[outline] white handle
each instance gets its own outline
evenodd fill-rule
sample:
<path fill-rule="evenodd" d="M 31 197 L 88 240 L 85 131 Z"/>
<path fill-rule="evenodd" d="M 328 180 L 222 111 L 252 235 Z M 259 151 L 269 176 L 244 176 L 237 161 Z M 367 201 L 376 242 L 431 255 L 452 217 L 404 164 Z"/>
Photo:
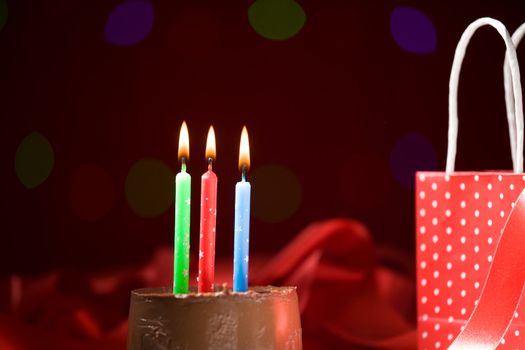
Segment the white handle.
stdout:
<path fill-rule="evenodd" d="M 506 54 L 505 58 L 504 69 L 504 76 L 505 98 L 507 115 L 509 127 L 509 131 L 512 154 L 512 158 L 513 162 L 515 161 L 516 145 L 516 125 L 514 122 L 515 118 L 514 105 L 514 90 L 512 86 L 511 76 L 511 72 L 509 67 L 508 58 Z M 514 45 L 517 48 L 520 42 L 525 34 L 525 23 L 524 23 L 513 33 L 512 38 Z"/>
<path fill-rule="evenodd" d="M 514 172 L 519 173 L 523 172 L 523 116 L 522 95 L 519 69 L 516 52 L 510 35 L 505 26 L 500 21 L 486 17 L 475 21 L 468 26 L 462 35 L 457 45 L 453 62 L 449 84 L 449 118 L 448 141 L 446 173 L 454 172 L 457 147 L 458 120 L 457 107 L 457 101 L 459 77 L 462 64 L 468 44 L 476 30 L 483 26 L 488 25 L 496 29 L 505 42 L 510 70 L 513 90 L 516 133 L 516 139 L 515 158 L 513 161 L 513 168 Z"/>

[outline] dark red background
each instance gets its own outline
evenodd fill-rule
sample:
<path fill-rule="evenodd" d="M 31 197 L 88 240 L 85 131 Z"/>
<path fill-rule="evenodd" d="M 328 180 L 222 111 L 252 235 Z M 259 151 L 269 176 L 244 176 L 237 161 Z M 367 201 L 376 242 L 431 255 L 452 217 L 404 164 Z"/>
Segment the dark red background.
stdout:
<path fill-rule="evenodd" d="M 300 208 L 286 221 L 272 225 L 253 218 L 251 252 L 276 252 L 310 221 L 339 216 L 359 219 L 371 229 L 375 240 L 413 255 L 413 192 L 400 186 L 390 172 L 389 157 L 396 140 L 408 133 L 420 133 L 434 145 L 439 168 L 443 170 L 446 147 L 448 77 L 455 46 L 464 27 L 479 16 L 490 16 L 503 20 L 511 32 L 525 20 L 525 6 L 522 1 L 491 2 L 299 1 L 308 18 L 302 32 L 288 41 L 276 42 L 262 38 L 248 24 L 247 11 L 251 1 L 182 1 L 154 0 L 155 20 L 151 33 L 139 44 L 123 48 L 104 41 L 104 27 L 109 13 L 119 2 L 115 0 L 98 2 L 19 0 L 9 2 L 9 21 L 0 35 L 0 96 L 3 125 L 0 141 L 2 162 L 2 231 L 0 237 L 0 274 L 36 274 L 53 269 L 98 270 L 144 262 L 159 244 L 172 244 L 173 208 L 157 218 L 143 219 L 134 214 L 126 202 L 124 183 L 130 167 L 142 157 L 160 158 L 177 172 L 176 137 L 183 118 L 189 122 L 192 158 L 188 168 L 193 177 L 193 202 L 198 202 L 200 176 L 205 166 L 203 158 L 206 130 L 212 122 L 217 132 L 218 160 L 215 168 L 220 180 L 218 224 L 218 255 L 232 255 L 234 182 L 238 181 L 237 159 L 240 130 L 245 123 L 250 131 L 253 168 L 267 164 L 282 164 L 296 174 L 303 190 Z M 511 168 L 503 94 L 502 67 L 504 46 L 496 32 L 484 29 L 473 39 L 464 67 L 460 89 L 460 133 L 458 167 L 464 169 Z M 70 186 L 78 167 L 87 162 L 97 163 L 108 172 L 115 186 L 115 203 L 106 216 L 96 222 L 85 222 L 71 209 Z M 437 49 L 433 53 L 422 55 L 408 53 L 396 45 L 389 30 L 389 15 L 397 5 L 417 6 L 431 18 L 437 31 Z M 55 166 L 48 180 L 30 191 L 19 182 L 14 171 L 14 156 L 21 139 L 34 130 L 46 135 L 55 152 Z M 197 242 L 198 210 L 192 210 L 193 242 Z M 257 201 L 257 186 L 252 191 Z"/>

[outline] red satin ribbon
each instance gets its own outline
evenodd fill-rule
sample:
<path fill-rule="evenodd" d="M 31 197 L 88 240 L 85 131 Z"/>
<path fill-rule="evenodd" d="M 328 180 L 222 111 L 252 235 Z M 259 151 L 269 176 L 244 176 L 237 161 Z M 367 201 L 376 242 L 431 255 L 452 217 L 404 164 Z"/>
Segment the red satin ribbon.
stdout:
<path fill-rule="evenodd" d="M 406 350 L 416 349 L 416 331 L 400 311 L 392 306 L 400 303 L 390 301 L 388 295 L 393 296 L 393 283 L 388 283 L 388 278 L 396 279 L 392 271 L 382 269 L 378 263 L 372 238 L 366 227 L 357 221 L 345 219 L 333 219 L 311 224 L 306 228 L 277 255 L 255 274 L 252 284 L 272 284 L 297 285 L 302 314 L 303 338 L 304 348 L 309 350 L 332 349 L 373 349 Z M 410 300 L 411 289 L 402 288 L 405 299 Z M 382 292 L 382 286 L 387 288 Z"/>
<path fill-rule="evenodd" d="M 505 334 L 511 322 L 522 295 L 525 282 L 525 269 L 523 265 L 523 257 L 525 253 L 525 189 L 520 195 L 502 231 L 486 281 L 477 306 L 474 310 L 464 329 L 458 336 L 448 350 L 459 350 L 474 349 L 479 350 L 496 348 Z"/>
<path fill-rule="evenodd" d="M 297 285 L 302 312 L 303 346 L 304 350 L 349 349 L 415 350 L 417 341 L 415 327 L 410 316 L 413 312 L 414 284 L 410 268 L 412 261 L 398 252 L 383 249 L 377 250 L 371 235 L 365 226 L 355 220 L 333 219 L 311 224 L 306 228 L 279 253 L 271 259 L 255 255 L 250 261 L 252 284 Z M 0 280 L 0 350 L 60 350 L 64 349 L 87 350 L 124 350 L 126 345 L 126 322 L 129 290 L 147 286 L 169 285 L 173 276 L 165 267 L 172 263 L 173 251 L 169 248 L 160 248 L 149 263 L 141 269 L 135 268 L 98 276 L 58 273 L 36 280 L 22 279 L 20 301 L 10 306 L 11 282 Z M 226 282 L 231 283 L 231 258 L 217 260 L 215 280 L 219 283 Z"/>

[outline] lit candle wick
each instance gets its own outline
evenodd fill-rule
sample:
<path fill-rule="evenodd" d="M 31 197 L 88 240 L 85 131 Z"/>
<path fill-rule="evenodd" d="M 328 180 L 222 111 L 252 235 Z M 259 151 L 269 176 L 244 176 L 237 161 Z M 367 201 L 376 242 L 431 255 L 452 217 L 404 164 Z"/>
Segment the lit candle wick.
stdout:
<path fill-rule="evenodd" d="M 245 166 L 243 166 L 241 171 L 241 175 L 242 181 L 246 181 L 246 179 L 247 167 Z"/>

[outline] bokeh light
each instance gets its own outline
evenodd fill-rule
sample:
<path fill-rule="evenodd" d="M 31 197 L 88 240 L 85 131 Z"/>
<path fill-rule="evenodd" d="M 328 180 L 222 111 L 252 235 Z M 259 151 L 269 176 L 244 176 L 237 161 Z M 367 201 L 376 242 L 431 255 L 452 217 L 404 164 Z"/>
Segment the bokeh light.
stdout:
<path fill-rule="evenodd" d="M 133 165 L 128 174 L 125 184 L 125 191 L 127 200 L 130 206 L 136 214 L 142 217 L 149 218 L 158 216 L 164 213 L 172 205 L 174 198 L 174 174 L 166 164 L 159 160 L 148 158 L 140 160 Z"/>
<path fill-rule="evenodd" d="M 27 188 L 34 188 L 40 185 L 48 178 L 52 171 L 54 164 L 54 152 L 52 146 L 44 136 L 37 132 L 33 132 L 24 138 L 19 145 L 16 151 L 15 158 L 15 171 L 22 184 Z"/>
<path fill-rule="evenodd" d="M 437 35 L 436 30 L 430 18 L 423 12 L 415 8 L 401 6 L 394 9 L 391 14 L 390 21 L 390 27 L 391 33 L 396 43 L 403 49 L 411 53 L 420 54 L 425 54 L 433 52 L 436 48 L 437 44 Z"/>
<path fill-rule="evenodd" d="M 88 221 L 97 221 L 103 217 L 113 208 L 115 200 L 115 185 L 113 180 L 106 170 L 97 164 L 89 163 L 85 163 L 78 167 L 73 176 L 69 192 L 72 208 L 75 213 L 80 219 Z"/>
<path fill-rule="evenodd" d="M 437 160 L 435 151 L 431 143 L 422 135 L 414 133 L 410 133 L 398 139 L 392 150 L 390 157 L 390 168 L 395 179 L 404 187 L 408 189 L 413 189 L 415 184 L 414 176 L 416 171 L 423 170 L 427 170 L 431 171 L 436 169 L 437 165 Z"/>
<path fill-rule="evenodd" d="M 0 0 L 0 31 L 3 29 L 7 21 L 8 13 L 8 8 L 6 0 Z"/>
<path fill-rule="evenodd" d="M 250 175 L 250 180 L 253 186 L 253 212 L 255 217 L 263 222 L 272 223 L 282 222 L 292 216 L 297 210 L 301 203 L 302 191 L 300 182 L 296 175 L 289 169 L 280 165 L 271 164 L 262 166 L 255 169 Z"/>
<path fill-rule="evenodd" d="M 154 9 L 150 2 L 142 0 L 130 0 L 116 6 L 109 16 L 106 23 L 105 30 L 105 37 L 108 42 L 118 45 L 127 46 L 135 44 L 141 41 L 148 35 L 152 28 L 154 20 Z"/>
<path fill-rule="evenodd" d="M 267 39 L 274 40 L 285 40 L 290 38 L 297 34 L 303 27 L 306 21 L 306 15 L 301 6 L 296 2 L 292 0 L 256 0 L 250 7 L 248 11 L 248 16 L 249 22 L 252 27 L 258 34 Z"/>
<path fill-rule="evenodd" d="M 386 160 L 375 154 L 370 152 L 364 152 L 362 153 L 355 153 L 349 156 L 342 168 L 340 177 L 341 185 L 341 193 L 345 201 L 353 207 L 367 209 L 379 207 L 385 203 L 388 193 L 388 168 Z"/>

